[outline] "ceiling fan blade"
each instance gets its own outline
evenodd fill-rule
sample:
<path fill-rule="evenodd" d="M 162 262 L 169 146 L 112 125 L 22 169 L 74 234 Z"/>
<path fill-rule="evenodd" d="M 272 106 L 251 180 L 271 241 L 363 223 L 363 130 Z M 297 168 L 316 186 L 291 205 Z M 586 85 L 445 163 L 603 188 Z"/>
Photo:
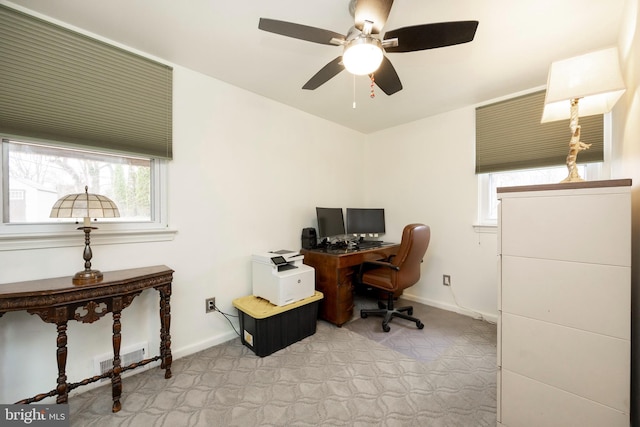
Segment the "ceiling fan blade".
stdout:
<path fill-rule="evenodd" d="M 362 32 L 364 26 L 364 22 L 369 21 L 373 23 L 372 30 L 372 34 L 379 34 L 382 28 L 385 24 L 389 15 L 394 0 L 356 0 L 354 15 L 355 23 L 355 27 Z"/>
<path fill-rule="evenodd" d="M 258 28 L 264 31 L 270 32 L 294 38 L 321 44 L 334 45 L 331 41 L 333 38 L 341 40 L 345 40 L 345 36 L 341 34 L 327 30 L 309 26 L 282 21 L 264 18 L 260 18 Z"/>
<path fill-rule="evenodd" d="M 310 79 L 303 87 L 303 89 L 313 90 L 325 83 L 343 70 L 344 70 L 344 66 L 342 63 L 342 56 L 339 56 L 327 64 Z"/>
<path fill-rule="evenodd" d="M 427 24 L 400 28 L 386 32 L 384 39 L 398 38 L 398 46 L 385 48 L 385 52 L 391 52 L 395 53 L 404 52 L 409 52 L 442 47 L 471 42 L 474 38 L 479 21 L 456 21 L 452 22 L 447 22 Z"/>
<path fill-rule="evenodd" d="M 392 95 L 397 92 L 403 89 L 401 82 L 395 69 L 387 57 L 383 57 L 383 60 L 378 70 L 373 73 L 375 84 L 384 92 L 388 95 Z"/>

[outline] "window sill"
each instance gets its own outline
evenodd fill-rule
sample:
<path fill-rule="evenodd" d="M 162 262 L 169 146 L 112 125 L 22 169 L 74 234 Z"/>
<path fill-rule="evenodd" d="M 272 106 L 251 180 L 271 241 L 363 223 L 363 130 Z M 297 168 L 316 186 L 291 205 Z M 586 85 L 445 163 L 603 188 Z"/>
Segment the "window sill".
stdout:
<path fill-rule="evenodd" d="M 476 233 L 483 233 L 496 234 L 497 232 L 497 225 L 495 224 L 475 224 L 474 223 L 473 228 Z"/>
<path fill-rule="evenodd" d="M 10 234 L 0 235 L 0 251 L 6 251 L 50 248 L 80 246 L 84 246 L 84 235 L 81 231 L 73 230 L 75 231 L 55 232 L 48 232 L 17 234 Z M 177 230 L 162 228 L 156 229 L 126 230 L 102 230 L 91 233 L 91 245 L 103 245 L 133 243 L 141 243 L 167 241 L 173 240 Z"/>

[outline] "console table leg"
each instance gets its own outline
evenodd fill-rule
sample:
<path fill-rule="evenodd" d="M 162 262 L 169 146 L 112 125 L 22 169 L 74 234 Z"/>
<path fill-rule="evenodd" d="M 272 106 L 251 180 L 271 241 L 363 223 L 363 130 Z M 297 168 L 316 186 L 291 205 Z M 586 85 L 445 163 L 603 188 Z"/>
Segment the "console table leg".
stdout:
<path fill-rule="evenodd" d="M 113 399 L 112 412 L 116 412 L 120 411 L 121 407 L 120 399 L 122 390 L 121 371 L 120 349 L 121 343 L 121 322 L 120 320 L 121 316 L 122 298 L 114 298 L 113 325 L 113 347 L 114 355 L 112 373 L 112 397 Z M 118 306 L 117 310 L 114 308 Z"/>
<path fill-rule="evenodd" d="M 160 316 L 161 328 L 160 332 L 161 338 L 160 352 L 161 360 L 161 368 L 165 370 L 165 379 L 171 378 L 172 374 L 171 369 L 172 360 L 170 327 L 171 319 L 170 306 L 171 284 L 158 288 L 160 295 Z"/>
<path fill-rule="evenodd" d="M 68 402 L 68 392 L 66 371 L 67 349 L 67 336 L 66 332 L 67 328 L 67 320 L 57 322 L 57 355 L 58 375 L 56 391 L 57 391 L 57 395 L 56 404 L 64 404 Z"/>

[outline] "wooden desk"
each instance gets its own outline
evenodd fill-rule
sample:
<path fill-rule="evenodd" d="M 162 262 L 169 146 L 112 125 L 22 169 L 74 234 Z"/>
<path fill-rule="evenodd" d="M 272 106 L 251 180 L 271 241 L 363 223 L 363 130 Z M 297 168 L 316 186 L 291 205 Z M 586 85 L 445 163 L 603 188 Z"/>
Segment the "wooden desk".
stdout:
<path fill-rule="evenodd" d="M 170 301 L 172 276 L 173 270 L 165 266 L 154 266 L 142 268 L 105 272 L 103 280 L 99 283 L 83 285 L 72 285 L 72 276 L 12 283 L 0 284 L 0 317 L 7 311 L 26 311 L 31 314 L 37 314 L 44 322 L 57 324 L 57 361 L 58 371 L 57 386 L 54 390 L 15 403 L 29 403 L 36 402 L 48 397 L 57 395 L 56 403 L 67 403 L 69 392 L 77 387 L 110 377 L 112 382 L 113 412 L 121 410 L 120 398 L 122 389 L 121 373 L 157 360 L 161 360 L 161 369 L 165 369 L 165 378 L 171 378 L 171 372 Z M 108 313 L 113 313 L 113 327 L 112 342 L 114 351 L 113 368 L 104 374 L 85 379 L 77 383 L 67 383 L 66 369 L 67 349 L 67 321 L 74 320 L 84 323 L 92 323 Z M 120 366 L 121 325 L 120 320 L 122 310 L 130 305 L 134 298 L 144 290 L 150 288 L 158 290 L 160 294 L 160 355 L 125 367 Z"/>
<path fill-rule="evenodd" d="M 352 318 L 354 305 L 353 301 L 354 277 L 362 263 L 366 261 L 383 259 L 397 252 L 400 244 L 388 244 L 381 247 L 361 250 L 343 249 L 337 250 L 313 249 L 300 251 L 304 256 L 304 264 L 314 267 L 315 271 L 315 288 L 324 294 L 324 298 L 320 303 L 319 314 L 321 318 L 337 325 L 341 326 Z"/>

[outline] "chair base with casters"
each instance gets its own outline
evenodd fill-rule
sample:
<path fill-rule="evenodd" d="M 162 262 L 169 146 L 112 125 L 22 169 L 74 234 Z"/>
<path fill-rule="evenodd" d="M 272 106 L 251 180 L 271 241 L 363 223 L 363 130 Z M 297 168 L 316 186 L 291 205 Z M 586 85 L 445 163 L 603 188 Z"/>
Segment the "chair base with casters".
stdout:
<path fill-rule="evenodd" d="M 379 309 L 361 309 L 361 318 L 366 318 L 370 315 L 379 316 L 383 317 L 382 326 L 383 332 L 389 332 L 390 328 L 389 323 L 394 317 L 398 317 L 404 319 L 415 322 L 418 329 L 424 329 L 424 324 L 419 319 L 412 317 L 413 311 L 413 306 L 407 306 L 394 308 L 394 296 L 392 292 L 388 292 L 387 295 L 387 303 L 378 302 Z"/>

